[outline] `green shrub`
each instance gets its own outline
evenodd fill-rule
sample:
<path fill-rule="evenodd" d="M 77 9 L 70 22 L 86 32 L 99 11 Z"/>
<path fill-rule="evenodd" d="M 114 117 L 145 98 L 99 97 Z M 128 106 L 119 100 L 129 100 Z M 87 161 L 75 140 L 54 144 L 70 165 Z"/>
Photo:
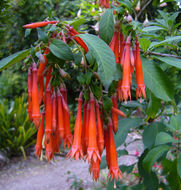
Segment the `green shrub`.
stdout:
<path fill-rule="evenodd" d="M 25 100 L 24 96 L 18 98 L 16 98 L 14 102 L 12 102 L 9 107 L 9 103 L 6 99 L 3 103 L 0 103 L 0 151 L 6 152 L 8 156 L 13 156 L 18 155 L 22 153 L 26 156 L 25 153 L 26 148 L 27 148 L 35 143 L 35 137 L 36 130 L 32 123 L 30 123 L 27 112 L 27 105 L 24 100 Z"/>

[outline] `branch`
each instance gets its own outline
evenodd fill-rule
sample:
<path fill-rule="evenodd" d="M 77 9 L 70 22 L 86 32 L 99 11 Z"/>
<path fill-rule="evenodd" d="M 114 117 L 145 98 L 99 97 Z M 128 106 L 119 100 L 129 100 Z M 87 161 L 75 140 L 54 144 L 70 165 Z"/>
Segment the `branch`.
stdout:
<path fill-rule="evenodd" d="M 167 54 L 155 52 L 148 52 L 145 54 L 150 55 L 156 55 L 164 57 L 172 57 L 176 58 L 181 59 L 181 56 L 174 55 L 170 54 Z M 143 49 L 142 51 L 141 49 L 140 52 L 144 53 Z"/>
<path fill-rule="evenodd" d="M 149 0 L 142 8 L 137 15 L 137 20 L 139 18 L 142 13 L 146 8 L 152 1 L 153 0 Z"/>

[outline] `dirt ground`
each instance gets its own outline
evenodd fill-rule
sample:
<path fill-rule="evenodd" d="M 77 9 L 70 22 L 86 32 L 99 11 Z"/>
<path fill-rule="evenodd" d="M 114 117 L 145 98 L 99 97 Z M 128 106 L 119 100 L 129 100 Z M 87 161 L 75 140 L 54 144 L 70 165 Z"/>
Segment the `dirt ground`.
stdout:
<path fill-rule="evenodd" d="M 81 161 L 76 161 L 63 158 L 65 157 L 55 156 L 53 161 L 49 162 L 45 161 L 41 161 L 32 155 L 25 160 L 21 157 L 17 158 L 13 158 L 10 163 L 3 167 L 0 171 L 0 190 L 67 190 L 71 189 L 71 186 L 74 185 L 74 190 L 76 185 L 80 185 L 86 190 L 90 189 L 94 189 L 95 186 L 99 186 L 100 182 L 96 183 L 92 181 L 89 171 L 89 166 L 87 162 Z M 126 148 L 130 155 L 126 156 L 119 157 L 119 164 L 130 165 L 138 161 L 135 155 L 136 151 L 142 152 L 143 146 L 138 136 L 134 134 L 130 134 L 126 140 L 129 145 Z M 137 139 L 137 141 L 133 140 Z M 121 149 L 124 147 L 120 147 Z"/>

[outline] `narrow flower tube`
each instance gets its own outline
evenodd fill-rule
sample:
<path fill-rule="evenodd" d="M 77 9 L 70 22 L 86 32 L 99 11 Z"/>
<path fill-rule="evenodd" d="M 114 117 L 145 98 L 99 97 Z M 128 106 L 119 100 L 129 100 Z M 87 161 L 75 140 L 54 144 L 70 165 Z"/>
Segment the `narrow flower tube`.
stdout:
<path fill-rule="evenodd" d="M 109 158 L 110 163 L 108 177 L 111 176 L 111 182 L 114 177 L 118 182 L 118 178 L 122 179 L 122 173 L 120 169 L 119 168 L 117 160 L 117 154 L 115 144 L 114 142 L 113 131 L 111 119 L 109 119 L 109 123 L 108 127 L 109 127 L 108 131 L 109 141 L 108 140 L 109 144 L 109 154 L 110 154 Z"/>
<path fill-rule="evenodd" d="M 43 100 L 44 86 L 44 77 L 42 76 L 39 81 L 38 88 L 39 102 L 39 104 L 40 106 Z"/>
<path fill-rule="evenodd" d="M 79 45 L 84 49 L 86 53 L 89 51 L 87 46 L 81 38 L 77 36 L 76 35 L 80 34 L 72 27 L 69 27 L 69 31 L 71 35 L 72 36 L 76 36 L 75 38 L 74 38 Z"/>
<path fill-rule="evenodd" d="M 63 140 L 64 136 L 64 130 L 65 132 L 64 127 L 64 121 L 65 123 L 64 118 L 64 114 L 62 102 L 60 92 L 58 88 L 57 95 L 57 109 L 58 123 L 58 127 L 59 141 L 59 145 L 62 138 Z"/>
<path fill-rule="evenodd" d="M 59 148 L 58 135 L 58 131 L 57 128 L 52 136 L 52 140 L 53 152 L 55 154 L 59 152 Z"/>
<path fill-rule="evenodd" d="M 118 82 L 117 91 L 118 100 L 120 101 L 124 100 L 122 99 L 121 86 L 122 82 L 119 78 Z"/>
<path fill-rule="evenodd" d="M 104 141 L 103 132 L 103 128 L 101 120 L 99 108 L 99 104 L 97 102 L 96 105 L 96 110 L 97 124 L 98 139 L 98 146 L 100 154 L 101 156 L 102 154 L 102 153 L 104 149 Z"/>
<path fill-rule="evenodd" d="M 123 54 L 125 44 L 124 39 L 123 33 L 121 31 L 120 34 L 120 63 L 122 66 L 121 62 Z"/>
<path fill-rule="evenodd" d="M 84 155 L 83 154 L 81 141 L 82 133 L 82 97 L 83 93 L 81 92 L 79 96 L 78 103 L 78 108 L 76 120 L 74 130 L 74 137 L 73 144 L 70 150 L 67 155 L 67 157 L 70 157 L 70 159 L 76 158 L 74 159 L 78 160 L 80 158 L 84 159 Z"/>
<path fill-rule="evenodd" d="M 112 110 L 112 115 L 113 129 L 114 133 L 116 134 L 118 130 L 118 113 L 117 113 L 113 111 Z M 117 103 L 117 99 L 116 95 L 113 95 L 112 98 L 112 102 L 114 108 L 115 106 L 116 110 L 118 106 Z"/>
<path fill-rule="evenodd" d="M 56 107 L 57 103 L 56 101 L 56 97 L 55 90 L 52 96 L 52 127 L 53 133 L 55 133 L 57 126 L 57 111 Z"/>
<path fill-rule="evenodd" d="M 113 112 L 121 116 L 122 117 L 126 118 L 126 115 L 120 110 L 114 107 L 112 107 L 112 112 Z"/>
<path fill-rule="evenodd" d="M 106 150 L 106 159 L 108 170 L 110 166 L 110 159 L 109 146 L 109 130 L 110 129 L 106 128 L 104 130 L 104 138 Z"/>
<path fill-rule="evenodd" d="M 61 104 L 63 105 L 64 117 L 65 120 L 63 121 L 65 121 L 64 124 L 65 133 L 64 138 L 64 148 L 67 146 L 69 149 L 72 144 L 73 140 L 73 138 L 70 127 L 70 115 L 65 106 L 66 105 Z M 61 99 L 63 103 L 63 99 L 64 99 L 67 106 L 68 106 L 67 103 L 67 91 L 65 91 L 65 93 L 64 98 L 62 95 Z"/>
<path fill-rule="evenodd" d="M 38 68 L 38 74 L 37 72 L 38 78 L 38 84 L 40 80 L 43 76 L 43 72 L 45 68 L 47 61 L 46 55 L 41 55 L 40 58 L 40 64 Z"/>
<path fill-rule="evenodd" d="M 85 141 L 86 132 L 86 128 L 87 116 L 86 117 L 87 113 L 86 115 L 87 111 L 86 113 L 87 107 L 88 102 L 86 101 L 84 102 L 83 115 L 83 120 L 82 135 L 82 147 L 84 155 L 86 154 L 86 151 L 87 147 Z"/>
<path fill-rule="evenodd" d="M 130 72 L 131 74 L 130 65 L 130 42 L 131 36 L 129 36 L 126 43 L 126 49 L 124 61 L 123 68 L 123 75 L 122 80 L 121 89 L 123 100 L 127 101 L 129 97 L 131 100 L 130 84 Z"/>
<path fill-rule="evenodd" d="M 101 162 L 101 159 L 98 148 L 97 144 L 97 140 L 96 133 L 97 135 L 96 126 L 95 114 L 95 110 L 94 106 L 95 102 L 92 92 L 90 95 L 90 111 L 89 128 L 89 132 L 88 143 L 87 154 L 88 162 L 91 162 L 92 159 L 95 163 L 96 162 L 98 158 Z"/>
<path fill-rule="evenodd" d="M 44 125 L 45 113 L 43 110 L 42 117 L 39 129 L 38 128 L 37 139 L 35 148 L 36 152 L 36 154 L 39 158 L 41 156 L 42 144 L 43 137 L 44 131 Z"/>
<path fill-rule="evenodd" d="M 115 33 L 116 37 L 115 43 L 114 52 L 116 63 L 119 63 L 119 31 L 115 31 L 116 35 Z"/>
<path fill-rule="evenodd" d="M 44 104 L 46 100 L 46 90 L 51 78 L 52 68 L 53 67 L 50 67 L 46 76 L 45 90 L 44 100 Z"/>
<path fill-rule="evenodd" d="M 35 63 L 33 63 L 32 66 L 32 77 L 33 75 L 32 79 L 33 77 L 32 84 L 32 117 L 34 121 L 35 126 L 38 128 L 39 126 L 41 117 L 39 103 L 38 87 L 37 84 L 37 67 Z"/>
<path fill-rule="evenodd" d="M 32 115 L 32 68 L 30 65 L 28 72 L 28 111 L 29 119 L 32 123 L 33 120 Z"/>
<path fill-rule="evenodd" d="M 43 22 L 38 22 L 24 25 L 23 28 L 27 28 L 34 29 L 34 28 L 47 26 L 49 24 L 55 24 L 59 22 L 57 21 L 41 21 Z"/>
<path fill-rule="evenodd" d="M 50 161 L 53 157 L 53 146 L 52 139 L 52 135 L 50 135 L 49 143 L 48 141 L 45 147 L 45 156 L 48 161 Z"/>
<path fill-rule="evenodd" d="M 136 44 L 136 58 L 135 62 L 136 74 L 136 80 L 138 88 L 136 90 L 136 98 L 138 98 L 142 96 L 144 97 L 142 98 L 146 98 L 145 89 L 145 85 L 144 83 L 143 74 L 141 60 L 139 48 L 139 43 L 137 39 Z"/>
<path fill-rule="evenodd" d="M 46 101 L 45 108 L 46 116 L 45 131 L 45 139 L 47 143 L 48 144 L 50 140 L 52 132 L 52 112 L 51 97 L 51 92 L 50 85 L 48 85 L 46 91 Z"/>

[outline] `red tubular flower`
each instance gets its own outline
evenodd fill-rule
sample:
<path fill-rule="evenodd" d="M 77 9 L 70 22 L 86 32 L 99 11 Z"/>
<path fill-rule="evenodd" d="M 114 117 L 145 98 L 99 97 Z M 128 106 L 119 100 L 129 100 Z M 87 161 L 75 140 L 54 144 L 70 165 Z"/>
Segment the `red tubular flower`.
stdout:
<path fill-rule="evenodd" d="M 46 116 L 45 131 L 45 139 L 47 143 L 48 144 L 50 140 L 52 132 L 52 112 L 51 97 L 51 92 L 50 85 L 48 85 L 46 91 L 46 99 L 45 106 Z"/>
<path fill-rule="evenodd" d="M 104 138 L 106 150 L 106 160 L 108 168 L 109 170 L 110 164 L 110 159 L 109 146 L 109 130 L 110 129 L 106 128 L 104 130 Z"/>
<path fill-rule="evenodd" d="M 43 22 L 38 22 L 24 25 L 23 28 L 29 28 L 33 29 L 34 28 L 47 26 L 49 24 L 55 24 L 59 22 L 57 21 L 41 21 Z"/>
<path fill-rule="evenodd" d="M 122 117 L 126 118 L 126 115 L 120 110 L 114 107 L 112 107 L 112 112 L 113 112 L 121 116 Z"/>
<path fill-rule="evenodd" d="M 39 97 L 38 93 L 37 80 L 37 67 L 35 63 L 33 63 L 32 66 L 33 67 L 32 70 L 32 79 L 33 77 L 32 84 L 32 117 L 34 121 L 35 126 L 38 128 L 40 121 L 41 117 L 39 103 Z"/>
<path fill-rule="evenodd" d="M 101 6 L 103 8 L 110 8 L 109 1 L 110 0 L 99 0 L 99 6 Z"/>
<path fill-rule="evenodd" d="M 108 131 L 109 141 L 108 140 L 109 144 L 109 151 L 108 153 L 110 154 L 109 159 L 110 164 L 109 169 L 108 177 L 111 176 L 111 182 L 113 178 L 114 177 L 118 182 L 118 178 L 122 179 L 122 173 L 120 169 L 119 168 L 117 161 L 117 154 L 115 145 L 114 141 L 113 132 L 111 119 L 109 119 L 109 123 L 108 127 L 109 127 Z"/>
<path fill-rule="evenodd" d="M 143 78 L 143 74 L 141 61 L 139 49 L 139 43 L 140 42 L 136 41 L 136 58 L 135 62 L 136 74 L 136 80 L 138 88 L 136 90 L 136 98 L 138 98 L 142 96 L 145 98 L 146 98 L 145 90 L 145 86 Z"/>
<path fill-rule="evenodd" d="M 28 109 L 29 119 L 32 123 L 33 120 L 32 115 L 32 68 L 30 67 L 28 71 Z"/>
<path fill-rule="evenodd" d="M 75 158 L 77 160 L 82 157 L 82 159 L 84 159 L 84 155 L 83 154 L 81 141 L 82 133 L 82 94 L 83 96 L 82 91 L 79 96 L 78 103 L 78 108 L 76 120 L 74 130 L 74 137 L 73 144 L 68 154 L 67 153 L 67 157 L 70 157 L 71 159 Z"/>
<path fill-rule="evenodd" d="M 77 36 L 74 38 L 79 45 L 84 49 L 86 53 L 89 51 L 87 46 L 84 42 L 80 37 Z M 69 27 L 69 31 L 72 37 L 73 36 L 80 34 L 73 28 L 73 27 Z"/>
<path fill-rule="evenodd" d="M 57 103 L 56 101 L 56 97 L 55 90 L 52 97 L 52 127 L 53 133 L 55 133 L 57 126 L 57 111 L 56 107 Z"/>
<path fill-rule="evenodd" d="M 120 33 L 120 63 L 122 66 L 121 62 L 123 54 L 125 44 L 124 39 L 124 37 L 121 31 Z"/>
<path fill-rule="evenodd" d="M 117 90 L 117 94 L 119 101 L 120 101 L 124 100 L 122 99 L 121 86 L 122 82 L 119 78 L 118 83 Z"/>
<path fill-rule="evenodd" d="M 118 129 L 118 114 L 116 112 L 112 111 L 112 116 L 113 126 L 113 130 L 115 134 L 117 133 Z M 118 107 L 117 103 L 117 99 L 116 95 L 113 95 L 112 98 L 112 103 L 114 108 L 117 108 Z"/>
<path fill-rule="evenodd" d="M 86 151 L 87 147 L 85 142 L 86 130 L 86 125 L 87 119 L 86 114 L 87 116 L 86 112 L 87 108 L 87 103 L 89 102 L 85 101 L 83 111 L 83 120 L 82 135 L 82 145 L 83 153 L 86 154 Z"/>
<path fill-rule="evenodd" d="M 129 36 L 126 43 L 126 49 L 124 61 L 123 70 L 122 84 L 121 87 L 122 96 L 123 100 L 127 101 L 129 97 L 131 100 L 130 84 L 130 72 L 131 74 L 130 67 L 130 40 L 131 36 Z"/>
<path fill-rule="evenodd" d="M 90 167 L 90 173 L 92 173 L 93 180 L 97 181 L 99 179 L 100 169 L 100 162 L 97 158 L 97 160 L 95 163 L 92 159 Z"/>
<path fill-rule="evenodd" d="M 40 58 L 40 64 L 38 70 L 38 75 L 37 73 L 38 77 L 38 84 L 40 80 L 43 76 L 43 72 L 45 68 L 47 61 L 46 55 L 42 55 Z"/>
<path fill-rule="evenodd" d="M 44 77 L 42 76 L 39 81 L 38 87 L 39 87 L 38 91 L 39 97 L 39 104 L 40 106 L 43 100 L 44 84 Z"/>
<path fill-rule="evenodd" d="M 67 145 L 68 148 L 70 148 L 71 144 L 72 146 L 73 138 L 70 127 L 70 117 L 69 113 L 66 109 L 65 105 L 61 104 L 63 105 L 64 117 L 65 120 L 63 121 L 65 121 L 64 124 L 65 133 L 64 138 L 64 149 Z M 65 95 L 64 97 L 62 96 L 61 98 L 62 102 L 65 101 L 67 107 L 68 107 L 67 102 L 67 91 L 65 91 Z"/>
<path fill-rule="evenodd" d="M 113 35 L 113 37 L 109 45 L 109 46 L 113 52 L 115 56 L 116 63 L 119 63 L 119 31 L 115 31 Z"/>
<path fill-rule="evenodd" d="M 46 78 L 45 89 L 46 90 L 51 78 L 52 68 L 50 67 L 46 76 Z M 45 103 L 46 100 L 46 92 L 45 90 L 44 100 Z"/>
<path fill-rule="evenodd" d="M 36 154 L 39 158 L 41 156 L 42 144 L 43 135 L 44 131 L 44 123 L 45 113 L 43 110 L 42 117 L 39 129 L 38 130 L 37 136 L 37 140 L 35 148 L 36 152 Z"/>
<path fill-rule="evenodd" d="M 65 123 L 64 118 L 64 117 L 63 113 L 64 115 L 62 103 L 60 92 L 58 89 L 57 94 L 57 109 L 58 123 L 58 129 L 59 139 L 59 143 L 60 145 L 60 140 L 64 138 L 64 121 Z"/>
<path fill-rule="evenodd" d="M 102 154 L 102 153 L 104 149 L 104 141 L 103 132 L 103 128 L 101 120 L 99 108 L 99 104 L 97 102 L 96 105 L 96 110 L 97 124 L 98 139 L 98 146 L 100 154 L 101 156 Z"/>
<path fill-rule="evenodd" d="M 50 135 L 49 143 L 48 141 L 45 147 L 45 156 L 49 162 L 53 157 L 53 148 L 52 139 L 52 135 Z"/>
<path fill-rule="evenodd" d="M 55 155 L 58 151 L 59 153 L 59 148 L 58 135 L 58 130 L 55 130 L 55 131 L 52 137 L 52 140 L 53 152 Z"/>
<path fill-rule="evenodd" d="M 135 59 L 133 51 L 133 48 L 130 48 L 130 54 L 131 68 L 131 73 L 134 74 L 134 69 Z"/>
<path fill-rule="evenodd" d="M 97 135 L 96 126 L 95 114 L 95 110 L 94 106 L 95 102 L 92 92 L 90 95 L 90 113 L 89 126 L 89 130 L 88 145 L 87 152 L 88 162 L 91 162 L 92 159 L 95 163 L 96 162 L 98 158 L 101 162 L 101 159 L 98 148 L 97 144 L 97 140 L 96 133 Z"/>

